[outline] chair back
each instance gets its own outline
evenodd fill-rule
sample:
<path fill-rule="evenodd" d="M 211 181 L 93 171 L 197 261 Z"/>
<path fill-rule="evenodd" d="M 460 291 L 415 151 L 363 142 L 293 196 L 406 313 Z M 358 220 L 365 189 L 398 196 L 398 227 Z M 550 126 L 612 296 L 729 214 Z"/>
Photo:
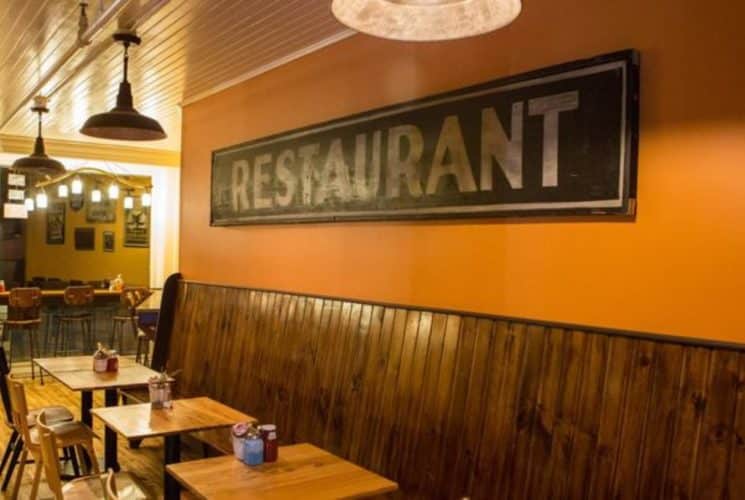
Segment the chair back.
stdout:
<path fill-rule="evenodd" d="M 21 436 L 26 444 L 32 443 L 30 433 L 30 429 L 28 425 L 28 408 L 24 384 L 8 375 L 6 379 L 9 391 L 11 406 L 12 421 L 16 430 Z"/>
<path fill-rule="evenodd" d="M 8 301 L 8 320 L 31 320 L 40 318 L 42 299 L 41 289 L 36 287 L 30 287 L 28 288 L 14 288 L 10 290 Z"/>
<path fill-rule="evenodd" d="M 48 485 L 56 500 L 63 500 L 62 484 L 57 446 L 54 434 L 51 429 L 46 424 L 46 419 L 45 412 L 43 411 L 37 416 L 37 425 L 39 444 L 41 451 L 42 462 Z"/>
<path fill-rule="evenodd" d="M 7 360 L 4 348 L 0 345 L 0 395 L 5 413 L 7 423 L 11 425 L 13 424 L 10 395 L 6 377 L 10 374 L 10 369 Z"/>
<path fill-rule="evenodd" d="M 108 500 L 119 500 L 119 498 L 116 487 L 115 480 L 115 474 L 113 469 L 109 469 L 106 480 L 106 495 Z"/>
<path fill-rule="evenodd" d="M 177 299 L 179 283 L 182 278 L 181 273 L 175 273 L 168 277 L 163 287 L 160 309 L 153 348 L 153 353 L 151 363 L 151 369 L 161 372 L 166 369 L 170 348 L 170 344 L 173 328 L 175 316 L 176 299 Z"/>
<path fill-rule="evenodd" d="M 147 287 L 125 287 L 121 294 L 120 303 L 121 307 L 133 315 L 135 313 L 136 307 L 143 303 L 152 293 Z"/>
<path fill-rule="evenodd" d="M 93 287 L 89 285 L 84 285 L 82 286 L 68 286 L 64 292 L 64 301 L 67 306 L 79 307 L 86 306 L 93 303 L 95 296 Z"/>

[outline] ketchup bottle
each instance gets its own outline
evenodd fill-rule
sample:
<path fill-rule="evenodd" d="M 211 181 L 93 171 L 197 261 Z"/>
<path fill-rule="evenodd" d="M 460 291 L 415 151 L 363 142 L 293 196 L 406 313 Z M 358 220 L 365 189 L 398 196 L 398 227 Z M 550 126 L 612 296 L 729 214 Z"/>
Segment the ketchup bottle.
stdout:
<path fill-rule="evenodd" d="M 259 425 L 260 434 L 264 444 L 264 462 L 275 462 L 278 457 L 278 449 L 277 438 L 276 425 L 272 424 Z"/>

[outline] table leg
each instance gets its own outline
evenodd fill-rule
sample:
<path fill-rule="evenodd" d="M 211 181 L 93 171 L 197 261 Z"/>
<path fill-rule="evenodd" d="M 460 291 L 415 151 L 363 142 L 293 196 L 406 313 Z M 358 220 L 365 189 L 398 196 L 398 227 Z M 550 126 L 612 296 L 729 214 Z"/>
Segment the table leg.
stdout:
<path fill-rule="evenodd" d="M 88 426 L 92 428 L 92 417 L 91 412 L 93 400 L 93 395 L 92 391 L 81 391 L 81 421 Z"/>
<path fill-rule="evenodd" d="M 93 395 L 92 391 L 81 391 L 81 421 L 86 425 L 92 429 L 92 417 L 91 412 L 93 401 Z M 83 459 L 87 470 L 91 470 L 91 465 L 90 458 L 87 453 L 81 453 Z"/>
<path fill-rule="evenodd" d="M 165 436 L 165 465 L 180 462 L 180 435 L 177 434 Z M 179 500 L 180 496 L 180 484 L 169 474 L 164 467 L 164 494 L 165 500 Z"/>
<path fill-rule="evenodd" d="M 119 471 L 120 467 L 118 462 L 117 435 L 115 431 L 106 426 L 105 427 L 104 445 L 105 449 L 105 470 L 112 469 L 115 471 Z M 105 392 L 105 405 L 108 407 L 117 406 L 118 402 L 118 394 L 116 389 L 107 389 Z"/>

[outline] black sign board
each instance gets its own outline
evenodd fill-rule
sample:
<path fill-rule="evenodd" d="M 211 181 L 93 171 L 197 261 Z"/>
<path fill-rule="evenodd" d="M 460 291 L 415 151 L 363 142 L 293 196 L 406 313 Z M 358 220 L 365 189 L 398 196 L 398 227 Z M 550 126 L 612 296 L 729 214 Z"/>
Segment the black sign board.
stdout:
<path fill-rule="evenodd" d="M 534 215 L 634 214 L 638 128 L 639 65 L 637 52 L 626 51 L 533 72 L 264 138 L 212 152 L 211 224 L 216 225 L 351 220 Z"/>

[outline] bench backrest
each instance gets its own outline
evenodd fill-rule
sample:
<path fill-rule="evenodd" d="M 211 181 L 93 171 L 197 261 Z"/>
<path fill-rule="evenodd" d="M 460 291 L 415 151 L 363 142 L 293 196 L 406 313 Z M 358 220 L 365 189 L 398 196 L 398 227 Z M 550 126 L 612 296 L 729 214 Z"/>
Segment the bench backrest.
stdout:
<path fill-rule="evenodd" d="M 179 390 L 191 395 L 207 395 L 278 426 L 281 443 L 310 442 L 399 482 L 403 496 L 426 498 L 662 498 L 745 498 L 745 444 L 745 354 L 733 347 L 588 330 L 483 316 L 423 310 L 249 289 L 180 282 L 168 369 L 180 369 Z"/>

